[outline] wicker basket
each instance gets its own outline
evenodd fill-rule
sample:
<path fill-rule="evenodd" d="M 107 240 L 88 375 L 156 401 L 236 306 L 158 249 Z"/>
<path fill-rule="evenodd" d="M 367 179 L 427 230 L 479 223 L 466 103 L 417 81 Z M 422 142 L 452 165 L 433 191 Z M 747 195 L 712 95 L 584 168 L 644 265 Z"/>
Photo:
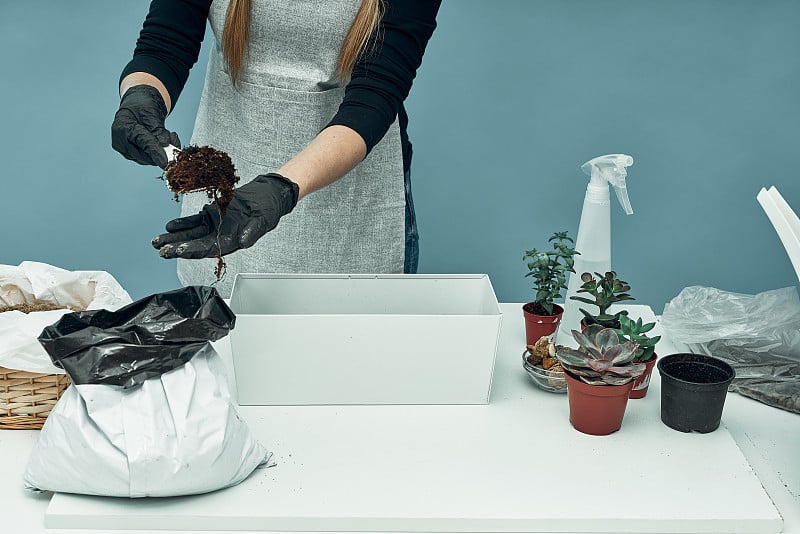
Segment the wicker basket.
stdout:
<path fill-rule="evenodd" d="M 0 429 L 41 429 L 49 413 L 70 383 L 69 376 L 62 374 L 45 374 L 9 369 L 0 366 Z"/>

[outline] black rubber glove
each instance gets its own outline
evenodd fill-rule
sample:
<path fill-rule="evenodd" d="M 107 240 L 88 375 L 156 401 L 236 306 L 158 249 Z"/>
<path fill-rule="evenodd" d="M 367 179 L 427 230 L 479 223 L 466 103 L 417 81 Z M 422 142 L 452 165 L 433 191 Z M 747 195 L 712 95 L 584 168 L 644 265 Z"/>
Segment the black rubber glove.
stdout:
<path fill-rule="evenodd" d="M 143 165 L 156 165 L 164 169 L 169 161 L 163 148 L 171 144 L 179 148 L 180 142 L 178 135 L 165 129 L 165 122 L 167 111 L 163 98 L 157 89 L 148 85 L 136 85 L 127 90 L 120 101 L 120 106 L 115 115 L 112 125 L 112 147 L 126 158 Z"/>
<path fill-rule="evenodd" d="M 158 249 L 161 256 L 168 259 L 178 257 L 188 259 L 208 258 L 232 253 L 240 249 L 250 247 L 262 236 L 276 227 L 281 217 L 291 212 L 297 203 L 299 191 L 298 185 L 282 175 L 271 173 L 258 176 L 252 181 L 234 190 L 233 198 L 225 211 L 220 225 L 220 215 L 215 203 L 206 205 L 200 213 L 172 220 L 166 226 L 167 233 L 154 238 L 152 242 L 153 246 Z"/>

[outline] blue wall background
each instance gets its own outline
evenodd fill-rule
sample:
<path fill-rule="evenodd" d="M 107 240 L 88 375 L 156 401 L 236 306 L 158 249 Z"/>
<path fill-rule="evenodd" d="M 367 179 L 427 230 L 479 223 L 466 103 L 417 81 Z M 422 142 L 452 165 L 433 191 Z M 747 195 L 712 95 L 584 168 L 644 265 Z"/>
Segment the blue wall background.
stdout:
<path fill-rule="evenodd" d="M 625 216 L 612 196 L 613 265 L 640 302 L 651 304 L 657 312 L 686 285 L 705 285 L 748 294 L 799 283 L 784 250 L 755 197 L 761 186 L 776 185 L 793 207 L 800 212 L 798 168 L 800 109 L 800 3 L 789 1 L 593 1 L 563 0 L 531 1 L 445 0 L 436 31 L 408 103 L 415 154 L 413 176 L 421 239 L 420 272 L 489 272 L 500 301 L 526 301 L 532 294 L 521 257 L 524 249 L 543 246 L 554 230 L 566 229 L 575 235 L 586 182 L 579 165 L 597 155 L 620 152 L 633 155 L 636 163 L 629 171 L 628 188 L 635 215 Z M 110 124 L 118 102 L 116 89 L 119 70 L 128 61 L 148 5 L 146 1 L 112 2 L 74 0 L 70 2 L 0 2 L 0 199 L 0 264 L 36 259 L 69 269 L 109 270 L 135 298 L 179 286 L 172 262 L 160 259 L 148 243 L 179 210 L 154 170 L 125 161 L 110 148 Z M 168 124 L 186 142 L 190 139 L 210 39 Z"/>

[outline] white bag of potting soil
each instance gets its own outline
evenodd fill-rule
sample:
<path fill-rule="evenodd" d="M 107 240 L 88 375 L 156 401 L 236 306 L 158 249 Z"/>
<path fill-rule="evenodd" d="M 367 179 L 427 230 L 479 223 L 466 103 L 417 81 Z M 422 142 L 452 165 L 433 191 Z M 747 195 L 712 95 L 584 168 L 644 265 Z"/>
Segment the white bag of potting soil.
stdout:
<path fill-rule="evenodd" d="M 26 313 L 19 311 L 7 311 L 0 314 L 0 366 L 30 372 L 53 374 L 64 374 L 63 370 L 54 366 L 36 338 L 45 327 L 57 321 L 65 314 L 73 310 L 102 309 L 115 310 L 131 302 L 130 296 L 109 273 L 102 271 L 69 271 L 43 263 L 33 262 L 23 262 L 18 266 L 0 265 L 0 308 L 38 304 L 50 304 L 64 309 Z"/>
<path fill-rule="evenodd" d="M 269 465 L 271 456 L 255 439 L 231 403 L 224 364 L 209 342 L 183 365 L 131 388 L 104 384 L 77 384 L 68 389 L 48 417 L 30 457 L 24 476 L 27 489 L 119 497 L 161 497 L 203 493 L 238 484 L 260 466 Z"/>

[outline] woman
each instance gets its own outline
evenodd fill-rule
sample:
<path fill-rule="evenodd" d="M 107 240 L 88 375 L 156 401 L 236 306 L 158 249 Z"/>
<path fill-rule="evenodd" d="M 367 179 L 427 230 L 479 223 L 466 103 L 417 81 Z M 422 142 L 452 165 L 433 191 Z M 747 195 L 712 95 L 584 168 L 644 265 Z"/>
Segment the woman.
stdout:
<path fill-rule="evenodd" d="M 152 240 L 163 258 L 178 258 L 178 275 L 183 285 L 208 284 L 214 281 L 215 254 L 225 255 L 229 275 L 216 286 L 224 296 L 229 296 L 235 272 L 416 272 L 418 245 L 409 180 L 411 149 L 406 133 L 407 118 L 403 105 L 434 27 L 440 0 L 229 0 L 153 0 L 131 61 L 123 71 L 120 83 L 121 102 L 112 127 L 112 146 L 127 158 L 142 164 L 166 166 L 165 146 L 181 146 L 176 134 L 165 129 L 164 120 L 177 99 L 197 58 L 208 17 L 215 37 L 191 144 L 213 146 L 230 154 L 242 182 L 220 223 L 216 208 L 205 204 L 203 192 L 185 195 L 180 218 L 167 223 L 167 232 Z"/>

